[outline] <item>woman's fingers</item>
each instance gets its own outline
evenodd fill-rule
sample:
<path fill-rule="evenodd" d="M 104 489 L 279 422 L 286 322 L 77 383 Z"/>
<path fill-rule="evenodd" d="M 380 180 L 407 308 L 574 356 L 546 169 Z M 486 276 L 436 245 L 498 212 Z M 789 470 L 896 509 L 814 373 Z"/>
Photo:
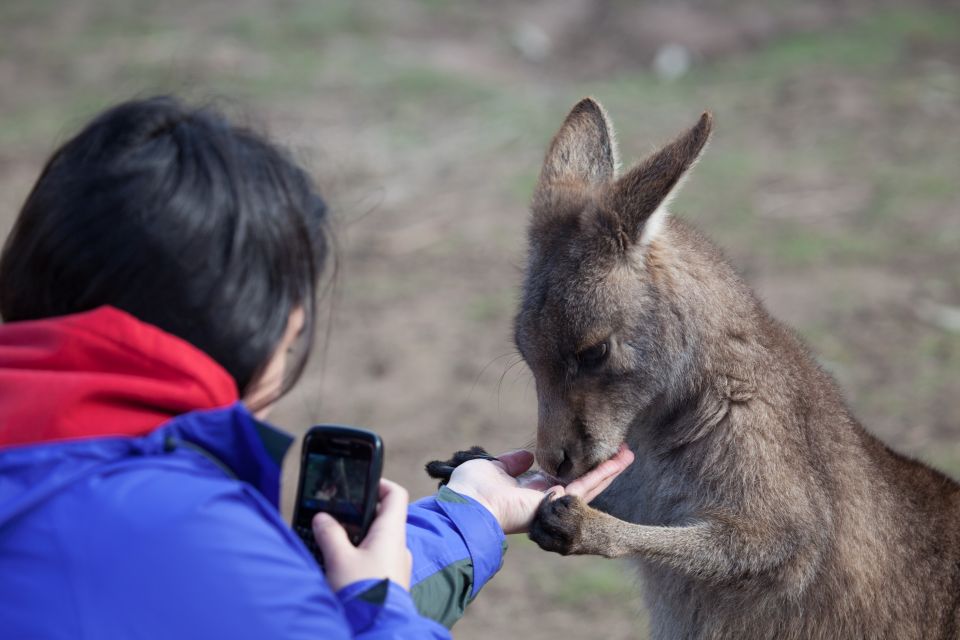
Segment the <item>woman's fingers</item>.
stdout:
<path fill-rule="evenodd" d="M 406 545 L 405 528 L 408 498 L 407 491 L 395 483 L 385 479 L 379 484 L 380 509 L 368 533 L 358 547 L 354 548 L 343 527 L 326 514 L 318 514 L 313 521 L 315 534 L 324 556 L 326 577 L 332 588 L 338 590 L 349 584 L 362 580 L 388 578 L 405 589 L 409 589 L 412 561 L 410 552 Z"/>
<path fill-rule="evenodd" d="M 324 557 L 328 559 L 344 560 L 349 557 L 353 547 L 344 528 L 333 517 L 326 513 L 319 513 L 312 519 L 312 527 L 315 539 Z"/>
<path fill-rule="evenodd" d="M 619 473 L 607 477 L 607 478 L 599 484 L 586 491 L 581 497 L 585 502 L 590 503 L 595 497 L 601 493 L 618 477 Z"/>
<path fill-rule="evenodd" d="M 397 531 L 405 531 L 409 494 L 403 487 L 387 479 L 381 479 L 379 489 L 379 496 L 380 500 L 378 513 L 365 540 L 376 537 L 376 535 L 386 532 L 387 535 L 395 535 Z"/>
<path fill-rule="evenodd" d="M 565 490 L 566 494 L 576 495 L 588 501 L 587 496 L 592 493 L 593 497 L 604 489 L 625 469 L 633 462 L 634 454 L 623 444 L 613 457 L 599 465 L 587 473 L 568 484 Z"/>

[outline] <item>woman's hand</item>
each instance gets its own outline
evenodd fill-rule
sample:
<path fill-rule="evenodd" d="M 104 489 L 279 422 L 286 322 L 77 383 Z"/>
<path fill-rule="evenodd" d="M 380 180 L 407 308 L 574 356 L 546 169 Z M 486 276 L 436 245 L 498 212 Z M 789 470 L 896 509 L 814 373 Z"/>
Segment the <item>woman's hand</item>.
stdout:
<path fill-rule="evenodd" d="M 387 578 L 408 590 L 410 585 L 412 566 L 412 557 L 406 545 L 406 523 L 409 498 L 406 489 L 391 481 L 382 478 L 380 483 L 378 512 L 366 536 L 357 548 L 351 543 L 344 528 L 332 517 L 325 513 L 317 513 L 312 523 L 315 538 L 324 558 L 326 579 L 334 591 L 361 580 Z"/>
<path fill-rule="evenodd" d="M 519 450 L 500 455 L 496 461 L 480 460 L 470 460 L 455 469 L 447 486 L 453 491 L 477 500 L 493 514 L 507 534 L 522 533 L 527 531 L 538 506 L 544 497 L 544 491 L 548 489 L 557 497 L 568 494 L 579 496 L 588 502 L 605 489 L 633 460 L 635 455 L 623 444 L 614 456 L 566 486 L 555 485 L 555 480 L 539 472 L 521 476 L 533 465 L 534 457 L 529 451 Z"/>

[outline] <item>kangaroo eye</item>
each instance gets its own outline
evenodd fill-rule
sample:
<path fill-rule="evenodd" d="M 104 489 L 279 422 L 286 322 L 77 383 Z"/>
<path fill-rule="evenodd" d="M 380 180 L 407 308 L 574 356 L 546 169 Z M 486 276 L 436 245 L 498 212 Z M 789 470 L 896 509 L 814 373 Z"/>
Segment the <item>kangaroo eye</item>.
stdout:
<path fill-rule="evenodd" d="M 607 341 L 603 341 L 590 347 L 583 349 L 576 354 L 576 358 L 579 366 L 583 369 L 588 370 L 596 368 L 603 364 L 606 360 L 609 352 L 609 347 Z"/>

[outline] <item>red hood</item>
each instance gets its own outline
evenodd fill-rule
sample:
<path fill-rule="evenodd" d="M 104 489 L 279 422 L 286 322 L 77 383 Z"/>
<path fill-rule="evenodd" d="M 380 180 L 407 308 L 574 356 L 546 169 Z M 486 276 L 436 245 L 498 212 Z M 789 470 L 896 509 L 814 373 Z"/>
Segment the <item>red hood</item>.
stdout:
<path fill-rule="evenodd" d="M 112 435 L 141 436 L 179 414 L 230 405 L 239 399 L 235 381 L 218 363 L 194 346 L 114 307 L 105 306 L 88 312 L 34 321 L 14 322 L 0 325 L 0 447 L 68 439 Z"/>

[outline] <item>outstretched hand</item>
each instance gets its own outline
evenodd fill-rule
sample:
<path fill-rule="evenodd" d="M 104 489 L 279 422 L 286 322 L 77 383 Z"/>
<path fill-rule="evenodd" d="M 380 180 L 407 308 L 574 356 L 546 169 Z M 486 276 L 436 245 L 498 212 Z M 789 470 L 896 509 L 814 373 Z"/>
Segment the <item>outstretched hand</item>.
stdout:
<path fill-rule="evenodd" d="M 538 506 L 544 498 L 544 492 L 549 490 L 555 498 L 564 495 L 576 495 L 589 502 L 610 485 L 617 476 L 633 462 L 634 454 L 623 444 L 617 454 L 566 486 L 558 485 L 554 479 L 541 472 L 527 473 L 534 461 L 533 453 L 525 450 L 518 450 L 501 455 L 495 460 L 473 460 L 463 463 L 454 470 L 447 486 L 453 491 L 477 500 L 493 514 L 506 534 L 522 533 L 527 531 Z"/>

